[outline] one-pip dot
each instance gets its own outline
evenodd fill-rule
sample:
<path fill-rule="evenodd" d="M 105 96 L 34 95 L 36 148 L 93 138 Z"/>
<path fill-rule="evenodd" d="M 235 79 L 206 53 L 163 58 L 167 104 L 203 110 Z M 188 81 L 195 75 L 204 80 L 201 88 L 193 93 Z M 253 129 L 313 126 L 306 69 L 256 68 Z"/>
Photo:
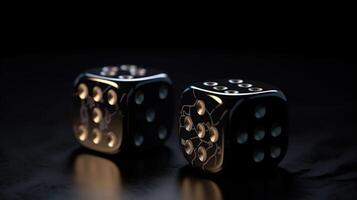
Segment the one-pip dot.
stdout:
<path fill-rule="evenodd" d="M 239 132 L 237 135 L 236 140 L 238 144 L 243 144 L 247 142 L 248 138 L 248 133 L 244 131 L 243 132 Z"/>
<path fill-rule="evenodd" d="M 136 91 L 135 98 L 135 102 L 137 105 L 141 105 L 142 104 L 144 100 L 144 96 L 143 92 L 139 91 L 137 93 Z"/>
<path fill-rule="evenodd" d="M 274 137 L 279 137 L 277 136 L 281 135 L 282 131 L 282 127 L 278 124 L 273 124 L 271 128 L 271 135 Z"/>
<path fill-rule="evenodd" d="M 254 132 L 254 139 L 257 141 L 262 141 L 260 140 L 264 139 L 265 135 L 265 130 L 262 128 L 257 128 Z"/>
<path fill-rule="evenodd" d="M 255 150 L 253 153 L 253 160 L 258 163 L 263 161 L 263 160 L 265 156 L 265 154 L 263 150 Z"/>
<path fill-rule="evenodd" d="M 259 119 L 263 118 L 266 114 L 266 107 L 262 105 L 257 105 L 254 110 L 254 114 L 257 119 Z"/>
<path fill-rule="evenodd" d="M 134 138 L 135 141 L 134 142 L 136 146 L 141 146 L 143 144 L 144 140 L 144 136 L 138 133 L 138 134 L 135 135 L 135 140 Z"/>
<path fill-rule="evenodd" d="M 146 121 L 149 122 L 153 122 L 155 118 L 155 111 L 152 109 L 148 109 L 146 112 Z"/>

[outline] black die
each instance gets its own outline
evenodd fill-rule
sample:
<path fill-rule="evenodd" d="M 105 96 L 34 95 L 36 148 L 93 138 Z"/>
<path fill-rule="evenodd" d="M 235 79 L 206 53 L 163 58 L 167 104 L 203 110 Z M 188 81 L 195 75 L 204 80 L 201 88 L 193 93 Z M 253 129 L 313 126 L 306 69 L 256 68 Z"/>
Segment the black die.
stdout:
<path fill-rule="evenodd" d="M 171 131 L 172 127 L 173 98 L 172 85 L 171 81 L 166 74 L 155 70 L 133 65 L 121 65 L 119 66 L 107 66 L 100 68 L 89 70 L 79 75 L 75 81 L 73 102 L 74 100 L 73 125 L 75 137 L 80 144 L 88 148 L 93 150 L 111 154 L 130 149 L 144 149 L 162 144 Z"/>
<path fill-rule="evenodd" d="M 239 79 L 228 79 L 224 80 L 196 83 L 192 85 L 183 92 L 181 102 L 179 122 L 179 135 L 180 145 L 183 153 L 188 162 L 195 167 L 200 168 L 206 171 L 217 172 L 224 168 L 236 167 L 259 168 L 264 168 L 275 167 L 282 159 L 286 153 L 288 140 L 287 105 L 285 95 L 278 89 L 263 83 Z"/>

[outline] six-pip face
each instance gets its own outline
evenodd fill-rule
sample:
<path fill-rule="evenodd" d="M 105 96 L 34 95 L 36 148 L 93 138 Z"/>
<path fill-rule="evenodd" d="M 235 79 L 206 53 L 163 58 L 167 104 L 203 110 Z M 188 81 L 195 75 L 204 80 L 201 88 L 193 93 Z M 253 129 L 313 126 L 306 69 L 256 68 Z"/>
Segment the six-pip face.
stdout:
<path fill-rule="evenodd" d="M 262 83 L 239 79 L 226 79 L 228 80 L 210 81 L 202 82 L 194 84 L 189 87 L 183 92 L 181 101 L 179 123 L 179 140 L 182 151 L 185 157 L 192 166 L 200 168 L 206 171 L 215 172 L 219 171 L 225 166 L 257 167 L 262 166 L 275 166 L 280 162 L 286 152 L 287 146 L 287 112 L 286 99 L 283 93 L 278 89 Z"/>
<path fill-rule="evenodd" d="M 162 144 L 167 139 L 172 127 L 172 117 L 173 102 L 171 81 L 165 73 L 135 65 L 120 65 L 116 66 L 107 66 L 100 68 L 89 70 L 79 75 L 75 81 L 73 98 L 74 102 L 73 125 L 75 137 L 80 144 L 90 149 L 111 154 L 124 150 L 135 148 L 144 148 Z"/>

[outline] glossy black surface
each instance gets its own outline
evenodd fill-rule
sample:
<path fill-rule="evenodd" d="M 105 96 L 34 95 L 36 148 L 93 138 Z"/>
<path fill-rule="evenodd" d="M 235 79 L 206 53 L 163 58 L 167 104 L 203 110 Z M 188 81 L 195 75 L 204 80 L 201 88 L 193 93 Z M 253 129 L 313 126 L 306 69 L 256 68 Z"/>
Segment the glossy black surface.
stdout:
<path fill-rule="evenodd" d="M 336 199 L 357 199 L 357 143 L 356 116 L 355 63 L 333 58 L 319 58 L 311 56 L 272 54 L 244 54 L 228 51 L 130 51 L 104 51 L 33 53 L 7 56 L 1 58 L 1 69 L 0 162 L 0 199 L 80 199 L 169 199 Z M 178 94 L 191 82 L 213 78 L 241 77 L 270 83 L 282 89 L 289 99 L 290 133 L 289 146 L 286 156 L 274 173 L 262 175 L 249 173 L 245 176 L 238 176 L 233 172 L 217 177 L 208 177 L 186 168 L 187 163 L 178 148 L 177 129 L 173 130 L 165 148 L 136 155 L 123 155 L 113 158 L 82 150 L 72 136 L 71 121 L 71 101 L 72 83 L 77 74 L 89 66 L 107 65 L 114 63 L 144 63 L 151 66 L 155 66 L 171 75 Z"/>
<path fill-rule="evenodd" d="M 172 84 L 170 78 L 164 73 L 154 69 L 141 66 L 124 64 L 105 66 L 83 71 L 78 75 L 74 84 L 73 93 L 73 105 L 72 109 L 73 127 L 75 139 L 82 145 L 89 149 L 110 154 L 115 154 L 119 152 L 128 151 L 149 149 L 155 146 L 161 145 L 170 136 L 168 130 L 172 129 L 173 97 Z M 117 95 L 117 103 L 110 105 L 108 99 L 107 92 L 111 90 Z M 101 99 L 96 101 L 92 91 L 95 87 L 100 88 L 103 93 Z M 80 98 L 79 87 L 81 84 L 86 86 L 89 91 L 85 98 Z M 96 108 L 99 110 L 102 116 L 98 122 L 93 121 L 93 112 Z M 80 134 L 79 127 L 84 127 L 87 131 L 88 137 L 80 141 Z M 116 137 L 112 147 L 108 146 L 109 136 L 110 132 Z M 98 131 L 100 136 L 98 141 L 94 144 L 94 130 Z M 160 88 L 166 89 L 166 93 L 164 97 L 160 97 Z M 141 97 L 141 101 L 137 101 L 139 93 Z M 152 118 L 149 121 L 148 117 Z"/>
<path fill-rule="evenodd" d="M 229 147 L 231 147 L 231 155 L 229 155 L 230 161 L 227 165 L 242 166 L 241 162 L 245 162 L 249 169 L 255 167 L 259 170 L 266 168 L 274 167 L 284 159 L 288 146 L 288 141 L 289 135 L 287 102 L 280 97 L 267 94 L 262 96 L 257 95 L 247 99 L 237 106 L 233 113 L 231 120 L 231 133 L 229 137 Z M 247 134 L 248 137 L 244 143 L 239 143 L 237 138 L 243 134 Z M 279 133 L 274 135 L 274 125 L 280 128 Z M 264 110 L 264 114 L 259 113 L 257 110 Z M 260 114 L 259 118 L 258 119 L 257 114 Z"/>
<path fill-rule="evenodd" d="M 224 168 L 243 168 L 257 171 L 268 168 L 275 167 L 283 158 L 287 150 L 288 136 L 288 126 L 287 105 L 286 98 L 283 92 L 278 88 L 254 81 L 235 77 L 231 77 L 223 80 L 206 80 L 202 82 L 190 84 L 183 92 L 179 108 L 179 142 L 183 153 L 188 162 L 193 166 L 209 172 L 218 172 Z M 276 124 L 281 129 L 278 135 L 272 135 L 271 127 Z M 240 134 L 246 134 L 247 139 L 243 142 L 238 142 L 237 139 Z M 257 115 L 256 109 L 264 110 L 264 114 Z M 260 131 L 261 135 L 256 139 L 256 131 Z M 212 130 L 218 134 L 212 139 Z M 244 170 L 232 170 L 244 174 Z M 259 91 L 250 91 L 251 88 L 259 89 Z M 271 155 L 273 150 L 275 151 L 273 156 Z M 202 126 L 201 131 L 197 130 Z"/>

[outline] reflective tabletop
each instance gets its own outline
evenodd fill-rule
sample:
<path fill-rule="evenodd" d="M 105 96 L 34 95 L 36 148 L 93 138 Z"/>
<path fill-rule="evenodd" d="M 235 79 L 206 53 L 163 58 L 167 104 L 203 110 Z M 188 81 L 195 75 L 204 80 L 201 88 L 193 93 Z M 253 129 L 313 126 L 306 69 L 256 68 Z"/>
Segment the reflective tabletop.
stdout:
<path fill-rule="evenodd" d="M 345 64 L 337 65 L 314 60 L 271 58 L 267 56 L 244 56 L 233 54 L 161 54 L 148 56 L 144 55 L 95 53 L 63 54 L 62 55 L 50 54 L 7 58 L 2 60 L 2 80 L 6 82 L 1 98 L 0 149 L 0 199 L 167 199 L 217 199 L 357 199 L 357 139 L 355 118 L 357 113 L 352 65 Z M 180 93 L 190 81 L 200 80 L 195 75 L 202 73 L 200 79 L 214 77 L 225 77 L 236 74 L 276 84 L 286 92 L 289 102 L 290 136 L 287 154 L 277 169 L 264 173 L 255 173 L 243 171 L 239 169 L 218 174 L 203 174 L 190 167 L 180 151 L 176 127 L 172 131 L 171 136 L 163 147 L 139 153 L 120 154 L 109 156 L 84 149 L 74 140 L 71 123 L 71 94 L 74 77 L 87 66 L 110 62 L 116 63 L 131 62 L 136 60 L 166 70 L 168 74 L 173 74 L 177 101 Z M 16 78 L 12 77 L 22 65 L 22 72 Z M 285 65 L 291 67 L 286 70 Z"/>

